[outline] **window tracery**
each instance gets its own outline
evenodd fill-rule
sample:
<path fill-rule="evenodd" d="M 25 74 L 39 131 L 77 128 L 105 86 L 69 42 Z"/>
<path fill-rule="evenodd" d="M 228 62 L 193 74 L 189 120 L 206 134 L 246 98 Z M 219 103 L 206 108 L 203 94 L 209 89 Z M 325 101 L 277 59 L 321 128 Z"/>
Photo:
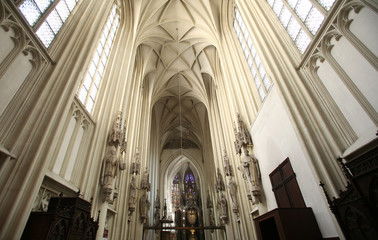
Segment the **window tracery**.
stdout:
<path fill-rule="evenodd" d="M 172 204 L 173 208 L 179 208 L 180 206 L 180 197 L 179 180 L 179 175 L 177 174 L 174 178 L 172 184 Z"/>
<path fill-rule="evenodd" d="M 87 73 L 81 83 L 77 92 L 77 96 L 79 100 L 83 103 L 87 110 L 91 113 L 95 102 L 98 90 L 100 86 L 101 80 L 103 76 L 105 67 L 110 54 L 110 52 L 119 23 L 119 16 L 116 5 L 114 5 L 109 16 L 98 44 L 88 68 Z"/>
<path fill-rule="evenodd" d="M 301 54 L 303 54 L 307 48 L 322 24 L 328 13 L 336 0 L 266 0 L 280 21 L 282 25 L 286 30 Z"/>
<path fill-rule="evenodd" d="M 235 9 L 234 28 L 236 32 L 238 39 L 240 43 L 247 62 L 253 77 L 255 84 L 260 96 L 261 100 L 265 100 L 264 99 L 271 85 L 271 82 L 268 77 L 258 55 L 255 47 L 252 42 L 251 38 L 247 30 L 239 10 L 236 7 Z"/>
<path fill-rule="evenodd" d="M 185 186 L 184 184 L 184 189 L 186 196 L 187 201 L 190 198 L 195 199 L 196 195 L 196 186 L 195 179 L 193 175 L 193 174 L 189 168 L 189 170 L 186 174 L 184 180 Z"/>
<path fill-rule="evenodd" d="M 20 11 L 24 16 L 27 21 L 33 30 L 40 39 L 46 48 L 48 48 L 73 10 L 77 4 L 79 0 L 24 0 L 19 3 L 18 7 Z"/>

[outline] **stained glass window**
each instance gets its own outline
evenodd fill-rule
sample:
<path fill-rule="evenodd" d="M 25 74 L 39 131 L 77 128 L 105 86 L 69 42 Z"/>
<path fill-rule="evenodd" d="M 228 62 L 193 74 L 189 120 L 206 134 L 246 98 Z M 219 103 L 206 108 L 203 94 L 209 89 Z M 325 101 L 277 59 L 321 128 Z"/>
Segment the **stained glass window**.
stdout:
<path fill-rule="evenodd" d="M 90 63 L 86 74 L 83 80 L 78 89 L 77 94 L 78 99 L 83 103 L 87 110 L 91 113 L 95 102 L 98 90 L 100 86 L 100 81 L 103 75 L 104 70 L 109 56 L 110 51 L 114 38 L 117 29 L 119 24 L 119 15 L 117 12 L 116 6 L 114 5 L 111 12 L 109 16 L 103 32 L 96 49 L 94 52 L 91 63 Z"/>
<path fill-rule="evenodd" d="M 185 190 L 186 194 L 191 195 L 195 194 L 195 180 L 193 175 L 191 174 L 193 173 L 187 173 L 185 177 Z"/>
<path fill-rule="evenodd" d="M 179 182 L 179 178 L 178 173 L 174 178 L 172 184 L 172 196 L 171 194 L 172 200 L 172 204 L 173 208 L 179 208 L 180 206 L 180 195 Z"/>
<path fill-rule="evenodd" d="M 271 83 L 269 79 L 266 75 L 265 69 L 264 68 L 259 57 L 244 23 L 241 15 L 237 8 L 235 8 L 234 28 L 239 41 L 251 72 L 256 86 L 261 99 L 262 100 L 264 99 L 271 85 Z"/>
<path fill-rule="evenodd" d="M 71 14 L 78 1 L 79 0 L 23 0 L 18 7 L 21 12 L 24 16 L 27 21 L 45 46 L 47 48 L 48 48 L 58 33 L 70 14 Z"/>
<path fill-rule="evenodd" d="M 300 53 L 304 53 L 314 36 L 317 32 L 322 24 L 328 12 L 334 4 L 335 0 L 267 0 L 268 3 L 293 41 L 297 47 Z M 319 5 L 313 3 L 313 1 L 317 1 Z"/>

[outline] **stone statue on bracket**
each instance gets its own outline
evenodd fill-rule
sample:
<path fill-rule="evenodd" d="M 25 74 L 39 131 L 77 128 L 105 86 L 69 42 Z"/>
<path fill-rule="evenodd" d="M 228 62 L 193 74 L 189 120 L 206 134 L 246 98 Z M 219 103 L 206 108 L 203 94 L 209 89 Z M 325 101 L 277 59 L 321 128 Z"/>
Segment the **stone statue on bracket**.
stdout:
<path fill-rule="evenodd" d="M 252 162 L 250 154 L 249 156 L 249 151 L 246 149 L 244 149 L 244 154 L 241 159 L 241 163 L 238 167 L 238 169 L 242 174 L 243 179 L 248 182 L 251 182 L 251 175 Z"/>
<path fill-rule="evenodd" d="M 243 177 L 246 182 L 249 189 L 249 191 L 248 196 L 251 201 L 252 199 L 253 204 L 260 202 L 259 197 L 261 194 L 260 179 L 261 179 L 259 167 L 258 162 L 256 158 L 249 155 L 249 151 L 245 148 L 244 149 L 244 154 L 242 158 L 241 159 L 241 163 L 238 167 L 238 170 L 241 172 Z"/>
<path fill-rule="evenodd" d="M 122 111 L 118 112 L 117 116 L 113 124 L 112 130 L 111 130 L 109 139 L 109 143 L 112 144 L 117 145 L 121 145 L 123 140 L 123 135 L 124 135 L 122 127 Z"/>
<path fill-rule="evenodd" d="M 126 151 L 127 146 L 126 135 L 126 122 L 125 120 L 123 130 L 123 134 L 122 141 L 120 145 L 120 149 L 121 153 L 125 153 Z"/>
<path fill-rule="evenodd" d="M 147 167 L 143 174 L 141 182 L 141 189 L 145 189 L 148 193 L 150 190 L 149 175 L 149 173 L 147 169 Z"/>
<path fill-rule="evenodd" d="M 133 215 L 132 214 L 135 210 L 135 206 L 137 199 L 137 189 L 135 176 L 132 176 L 130 184 L 129 197 L 128 203 L 129 209 L 129 215 Z"/>
<path fill-rule="evenodd" d="M 217 192 L 223 191 L 225 190 L 225 186 L 222 175 L 221 174 L 219 168 L 217 168 L 216 183 L 216 188 Z"/>
<path fill-rule="evenodd" d="M 159 191 L 157 190 L 156 198 L 154 203 L 155 207 L 154 218 L 154 225 L 157 226 L 159 225 L 160 221 L 160 204 Z"/>
<path fill-rule="evenodd" d="M 117 158 L 117 148 L 114 146 L 108 146 L 107 149 L 107 153 L 103 161 L 102 167 L 101 180 L 101 184 L 103 191 L 104 192 L 106 201 L 112 203 L 117 196 L 118 194 L 118 184 L 119 170 L 124 170 L 125 168 L 125 163 L 121 162 L 121 158 Z M 111 196 L 113 192 L 113 197 L 111 197 Z"/>
<path fill-rule="evenodd" d="M 241 149 L 244 147 L 248 146 L 252 146 L 252 141 L 249 133 L 245 127 L 240 115 L 239 113 L 237 116 L 237 122 L 233 124 L 235 137 L 235 143 L 234 141 L 235 149 L 237 154 L 241 154 Z"/>
<path fill-rule="evenodd" d="M 223 225 L 228 223 L 228 207 L 227 200 L 222 191 L 218 197 L 218 205 L 219 213 L 220 213 L 219 217 Z"/>
<path fill-rule="evenodd" d="M 226 176 L 233 176 L 233 170 L 231 164 L 230 166 L 229 158 L 228 158 L 226 150 L 225 149 L 223 150 L 224 152 L 223 158 L 224 162 L 224 172 Z"/>
<path fill-rule="evenodd" d="M 140 160 L 140 154 L 139 149 L 137 146 L 134 158 L 134 161 L 131 166 L 131 174 L 134 174 L 139 175 L 140 173 L 140 165 L 141 167 Z"/>
<path fill-rule="evenodd" d="M 126 164 L 122 159 L 122 155 L 118 158 L 117 163 L 115 168 L 114 179 L 114 184 L 113 197 L 113 201 L 118 197 L 119 183 L 119 176 L 120 170 L 124 170 L 126 168 Z"/>
<path fill-rule="evenodd" d="M 231 199 L 232 203 L 231 206 L 232 210 L 234 213 L 238 213 L 239 212 L 237 200 L 237 185 L 231 176 L 229 179 L 228 185 L 228 189 Z"/>
<path fill-rule="evenodd" d="M 215 226 L 216 224 L 215 225 L 215 220 L 213 210 L 213 205 L 210 195 L 209 191 L 208 190 L 207 199 L 207 206 L 209 217 L 209 225 L 211 226 Z M 212 232 L 214 232 L 213 228 L 211 231 Z"/>
<path fill-rule="evenodd" d="M 122 112 L 119 112 L 115 120 L 112 128 L 109 134 L 108 144 L 106 149 L 106 153 L 105 157 L 102 162 L 102 166 L 100 182 L 103 192 L 105 196 L 105 202 L 112 203 L 116 199 L 118 195 L 119 183 L 119 174 L 120 170 L 125 170 L 126 165 L 123 161 L 122 156 L 120 156 L 124 153 L 116 154 L 120 144 L 122 143 L 124 134 L 122 130 Z"/>
<path fill-rule="evenodd" d="M 143 193 L 141 197 L 140 198 L 139 203 L 140 219 L 141 223 L 146 224 L 148 224 L 148 212 L 151 204 L 148 198 L 147 193 L 146 191 L 143 191 Z"/>
<path fill-rule="evenodd" d="M 110 195 L 113 188 L 112 184 L 113 180 L 113 176 L 116 160 L 116 150 L 117 150 L 115 146 L 108 146 L 106 155 L 103 161 L 102 172 L 101 184 L 104 191 L 106 195 Z"/>

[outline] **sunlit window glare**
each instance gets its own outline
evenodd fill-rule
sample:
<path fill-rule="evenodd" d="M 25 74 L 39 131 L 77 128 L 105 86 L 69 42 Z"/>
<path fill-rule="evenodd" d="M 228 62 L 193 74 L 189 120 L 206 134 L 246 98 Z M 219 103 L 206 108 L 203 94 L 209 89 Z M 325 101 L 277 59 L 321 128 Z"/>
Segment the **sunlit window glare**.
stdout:
<path fill-rule="evenodd" d="M 317 33 L 325 18 L 323 14 L 317 6 L 313 4 L 311 0 L 267 0 L 267 1 L 285 29 L 297 47 L 300 53 L 304 53 L 307 48 L 312 40 L 313 36 Z M 318 0 L 319 5 L 326 11 L 329 11 L 334 4 L 335 0 Z"/>
<path fill-rule="evenodd" d="M 110 51 L 114 38 L 117 29 L 119 24 L 119 15 L 116 10 L 116 6 L 114 6 L 108 19 L 103 32 L 101 36 L 98 44 L 88 68 L 87 73 L 84 78 L 78 90 L 77 95 L 78 99 L 83 103 L 87 110 L 91 113 L 94 105 L 97 94 L 104 71 L 109 55 Z"/>
<path fill-rule="evenodd" d="M 270 87 L 271 83 L 267 75 L 255 48 L 253 44 L 250 36 L 243 21 L 239 11 L 235 7 L 235 12 L 234 27 L 237 36 L 250 69 L 256 86 L 262 101 L 265 98 L 266 94 Z"/>
<path fill-rule="evenodd" d="M 35 29 L 37 35 L 40 39 L 46 48 L 48 48 L 71 13 L 79 0 L 26 0 L 19 6 L 19 9 L 32 28 Z M 54 8 L 52 4 L 58 2 Z"/>

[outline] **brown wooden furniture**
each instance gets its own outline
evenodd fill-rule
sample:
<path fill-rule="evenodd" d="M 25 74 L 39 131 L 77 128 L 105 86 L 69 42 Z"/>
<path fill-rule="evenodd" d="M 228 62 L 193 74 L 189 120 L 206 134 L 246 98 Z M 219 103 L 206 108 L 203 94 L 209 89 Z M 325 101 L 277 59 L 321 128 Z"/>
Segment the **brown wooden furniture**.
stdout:
<path fill-rule="evenodd" d="M 343 168 L 345 174 L 348 179 L 349 184 L 345 190 L 340 193 L 338 198 L 331 199 L 324 189 L 330 208 L 335 215 L 346 238 L 352 240 L 374 240 L 378 239 L 378 138 L 375 139 L 361 148 L 344 157 L 344 159 L 338 159 Z M 324 183 L 320 185 L 324 188 Z"/>
<path fill-rule="evenodd" d="M 293 240 L 297 239 L 316 240 L 323 239 L 311 208 L 277 208 L 258 217 L 254 221 L 256 226 L 257 234 L 258 239 L 263 240 Z"/>
<path fill-rule="evenodd" d="M 93 220 L 90 216 L 90 209 L 91 205 L 89 202 L 77 197 L 58 197 L 54 198 L 51 198 L 47 212 L 32 212 L 30 216 L 21 239 L 23 240 L 32 239 L 36 239 L 43 240 L 41 239 L 80 240 L 90 240 L 95 239 L 98 226 L 98 222 Z"/>
<path fill-rule="evenodd" d="M 269 175 L 271 182 L 273 191 L 275 195 L 276 200 L 278 208 L 304 208 L 306 207 L 301 191 L 297 182 L 296 177 L 291 164 L 289 158 L 287 158 Z"/>
<path fill-rule="evenodd" d="M 258 239 L 263 240 L 300 240 L 304 239 L 308 240 L 323 239 L 311 208 L 307 208 L 297 181 L 296 176 L 288 157 L 274 170 L 269 174 L 272 186 L 272 191 L 274 192 L 278 208 L 264 214 L 258 217 L 254 220 L 256 228 Z"/>

